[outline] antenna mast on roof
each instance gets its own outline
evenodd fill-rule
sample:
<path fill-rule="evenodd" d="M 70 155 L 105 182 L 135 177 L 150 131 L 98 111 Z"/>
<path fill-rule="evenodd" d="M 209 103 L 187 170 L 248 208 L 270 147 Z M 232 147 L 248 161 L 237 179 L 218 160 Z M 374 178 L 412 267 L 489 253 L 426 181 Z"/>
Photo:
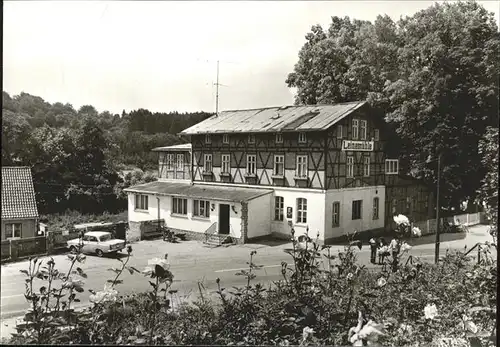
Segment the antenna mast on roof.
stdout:
<path fill-rule="evenodd" d="M 216 86 L 216 116 L 218 116 L 219 112 L 218 113 L 219 105 L 219 86 L 228 87 L 230 87 L 229 86 L 219 83 L 219 65 L 220 61 L 218 59 L 217 61 L 217 76 L 216 83 L 214 83 L 212 84 Z M 213 61 L 209 60 L 202 60 L 202 61 L 210 63 L 214 62 Z M 237 64 L 238 63 L 226 61 L 226 63 L 233 63 Z M 201 59 L 196 59 L 199 60 Z"/>
<path fill-rule="evenodd" d="M 219 82 L 219 59 L 217 62 L 217 76 L 216 83 L 213 84 L 216 86 L 216 116 L 220 115 L 219 114 L 218 110 L 219 108 L 219 86 L 222 86 L 227 87 L 227 85 L 221 84 Z"/>
<path fill-rule="evenodd" d="M 219 89 L 219 61 L 217 61 L 217 79 L 215 84 L 216 86 L 216 117 L 218 117 L 218 107 Z"/>

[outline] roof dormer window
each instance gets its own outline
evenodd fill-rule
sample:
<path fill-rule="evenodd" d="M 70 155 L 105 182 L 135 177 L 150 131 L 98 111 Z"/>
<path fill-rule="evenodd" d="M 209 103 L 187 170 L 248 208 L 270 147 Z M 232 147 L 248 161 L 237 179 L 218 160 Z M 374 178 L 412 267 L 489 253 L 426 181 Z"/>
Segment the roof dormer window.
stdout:
<path fill-rule="evenodd" d="M 299 132 L 298 141 L 300 143 L 306 143 L 307 141 L 306 133 L 302 132 L 300 134 Z"/>
<path fill-rule="evenodd" d="M 275 138 L 275 142 L 278 143 L 283 143 L 283 134 L 281 133 L 277 133 Z"/>

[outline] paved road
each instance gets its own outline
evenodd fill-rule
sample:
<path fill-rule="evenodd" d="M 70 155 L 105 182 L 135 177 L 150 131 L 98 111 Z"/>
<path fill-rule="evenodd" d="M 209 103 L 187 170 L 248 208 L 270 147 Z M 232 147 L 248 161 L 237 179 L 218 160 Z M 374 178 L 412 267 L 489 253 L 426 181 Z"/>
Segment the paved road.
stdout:
<path fill-rule="evenodd" d="M 292 258 L 282 250 L 291 247 L 290 243 L 269 245 L 259 244 L 242 245 L 227 247 L 209 248 L 197 241 L 188 241 L 177 244 L 172 244 L 160 241 L 142 241 L 133 245 L 133 256 L 129 264 L 141 270 L 147 265 L 147 260 L 168 253 L 172 271 L 175 277 L 173 288 L 179 290 L 180 299 L 187 297 L 192 298 L 198 296 L 198 282 L 202 282 L 208 293 L 216 289 L 216 278 L 220 278 L 223 287 L 228 288 L 245 284 L 245 278 L 234 274 L 242 269 L 246 269 L 250 251 L 255 250 L 254 263 L 265 266 L 257 272 L 257 281 L 268 284 L 281 278 L 281 262 L 286 261 L 290 263 Z M 1 265 L 1 320 L 11 317 L 21 316 L 28 307 L 24 294 L 24 275 L 19 272 L 20 269 L 27 269 L 27 261 Z M 81 306 L 88 304 L 88 289 L 101 290 L 108 279 L 112 278 L 114 273 L 106 269 L 121 265 L 116 259 L 88 256 L 86 262 L 80 266 L 88 275 L 85 284 L 86 291 L 80 294 Z M 445 255 L 446 249 L 462 249 L 466 244 L 470 249 L 476 242 L 492 241 L 486 226 L 472 227 L 468 235 L 450 234 L 442 235 L 441 254 Z M 122 276 L 124 283 L 118 286 L 119 293 L 141 292 L 149 289 L 148 280 L 141 275 L 124 272 Z M 433 235 L 416 240 L 410 254 L 420 257 L 425 261 L 433 262 L 434 252 Z M 55 259 L 57 268 L 66 272 L 69 264 L 65 255 L 56 255 Z M 369 265 L 369 246 L 357 252 L 361 264 Z M 333 253 L 344 248 L 341 246 L 332 246 Z"/>

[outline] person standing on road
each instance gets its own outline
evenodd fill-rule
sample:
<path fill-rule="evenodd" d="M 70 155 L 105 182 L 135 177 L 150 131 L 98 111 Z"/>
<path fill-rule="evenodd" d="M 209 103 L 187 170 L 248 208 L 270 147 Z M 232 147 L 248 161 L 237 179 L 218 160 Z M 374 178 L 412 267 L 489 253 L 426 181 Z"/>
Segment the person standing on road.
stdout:
<path fill-rule="evenodd" d="M 376 261 L 377 243 L 375 239 L 375 238 L 372 237 L 369 241 L 370 244 L 371 254 L 370 260 L 373 265 L 374 263 L 375 265 Z"/>
<path fill-rule="evenodd" d="M 393 238 L 390 244 L 390 248 L 393 258 L 395 258 L 399 255 L 400 247 L 400 241 L 397 236 L 396 238 Z"/>
<path fill-rule="evenodd" d="M 398 236 L 394 237 L 391 242 L 389 247 L 391 251 L 392 255 L 392 271 L 395 272 L 397 271 L 398 263 L 398 256 L 400 252 L 401 241 L 400 241 Z"/>
<path fill-rule="evenodd" d="M 378 245 L 379 261 L 379 265 L 382 265 L 384 261 L 385 257 L 386 249 L 386 244 L 384 238 L 383 239 L 382 237 L 378 239 Z"/>

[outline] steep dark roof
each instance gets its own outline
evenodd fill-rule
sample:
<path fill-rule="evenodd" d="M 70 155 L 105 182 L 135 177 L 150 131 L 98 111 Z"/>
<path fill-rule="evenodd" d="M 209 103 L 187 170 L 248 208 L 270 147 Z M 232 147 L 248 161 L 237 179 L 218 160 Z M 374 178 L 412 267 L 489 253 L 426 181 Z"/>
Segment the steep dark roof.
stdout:
<path fill-rule="evenodd" d="M 38 213 L 36 203 L 35 194 L 31 171 L 29 167 L 2 167 L 1 198 L 1 219 L 19 219 L 38 218 Z"/>
<path fill-rule="evenodd" d="M 181 135 L 207 134 L 210 133 L 247 133 L 313 131 L 319 131 L 326 130 L 337 122 L 365 104 L 365 101 L 356 101 L 329 105 L 289 106 L 242 110 L 224 111 L 205 120 L 181 132 Z"/>

